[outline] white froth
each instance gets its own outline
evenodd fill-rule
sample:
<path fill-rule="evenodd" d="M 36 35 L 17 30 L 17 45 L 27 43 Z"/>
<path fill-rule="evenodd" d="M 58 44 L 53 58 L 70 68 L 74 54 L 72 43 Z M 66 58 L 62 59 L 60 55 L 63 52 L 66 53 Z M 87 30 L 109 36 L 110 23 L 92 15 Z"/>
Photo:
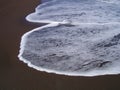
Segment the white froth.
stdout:
<path fill-rule="evenodd" d="M 34 13 L 31 14 L 26 17 L 26 20 L 30 22 L 45 23 L 50 23 L 50 24 L 34 29 L 26 33 L 22 36 L 22 38 L 20 46 L 20 52 L 18 56 L 20 60 L 28 64 L 28 66 L 36 69 L 40 71 L 44 71 L 49 73 L 53 73 L 74 76 L 94 76 L 112 74 L 120 74 L 120 40 L 120 18 L 119 14 L 120 10 L 119 11 L 120 7 L 118 3 L 120 3 L 118 0 L 42 0 L 43 4 L 37 6 Z"/>
<path fill-rule="evenodd" d="M 107 39 L 113 38 L 115 35 L 119 34 L 120 31 L 118 30 L 119 26 L 117 25 L 111 25 L 113 24 L 107 25 L 86 25 L 70 26 L 61 25 L 58 23 L 54 23 L 56 24 L 49 24 L 49 25 L 38 28 L 35 29 L 23 35 L 21 43 L 21 48 L 19 56 L 20 60 L 21 60 L 28 64 L 29 66 L 41 71 L 45 71 L 50 73 L 54 73 L 67 75 L 82 76 L 92 76 L 110 74 L 115 74 L 119 73 L 120 69 L 119 68 L 119 60 L 115 60 L 114 56 L 112 59 L 111 56 L 113 54 L 109 54 L 107 58 L 107 56 L 103 57 L 100 57 L 99 55 L 100 50 L 106 48 L 104 47 L 98 47 L 98 52 L 93 52 L 95 51 L 91 49 L 93 48 L 94 49 L 97 44 L 101 43 Z M 58 54 L 58 56 L 65 55 L 69 55 L 67 56 L 73 57 L 70 61 L 66 61 L 64 60 L 61 62 L 57 61 L 56 64 L 58 66 L 52 66 L 53 63 L 54 65 L 54 62 L 48 65 L 50 66 L 46 68 L 47 62 L 44 62 L 44 64 L 42 66 L 36 65 L 35 61 L 34 63 L 35 56 L 28 58 L 28 56 L 24 56 L 25 54 L 27 55 L 26 51 L 29 52 L 31 52 L 36 55 L 45 59 L 44 57 L 42 57 L 43 55 L 46 57 L 47 55 Z M 59 39 L 59 38 L 71 40 L 71 44 L 61 47 L 61 46 L 57 48 L 58 47 L 53 47 L 49 46 L 44 49 L 41 49 L 43 48 L 39 46 L 43 44 L 41 43 L 36 43 L 42 41 L 39 39 L 48 39 L 50 38 L 55 38 Z M 87 68 L 89 70 L 85 71 L 87 70 L 84 71 L 84 68 L 80 70 L 74 71 L 75 69 L 79 64 L 78 65 L 76 64 L 80 62 L 85 64 L 94 61 L 100 60 L 100 59 L 104 61 L 109 61 L 113 63 L 104 68 L 100 68 L 100 69 L 96 66 L 97 67 L 92 67 L 92 69 Z M 84 31 L 86 32 L 86 35 L 79 36 L 80 35 L 82 31 L 78 34 L 76 32 L 78 31 L 75 29 L 80 29 L 87 30 L 88 28 L 88 31 Z M 98 29 L 101 28 L 101 31 L 96 32 L 95 34 L 90 32 L 91 30 L 94 31 L 94 29 Z M 97 40 L 93 42 L 92 37 L 97 38 L 97 37 L 94 36 L 99 36 L 100 33 L 102 37 L 98 37 L 98 40 Z M 111 53 L 113 48 L 113 51 L 115 47 L 108 47 L 108 49 Z M 35 32 L 37 31 L 43 33 L 43 36 L 41 36 L 42 34 L 40 36 Z M 70 66 L 71 68 L 71 70 L 65 70 L 64 68 L 66 68 Z M 55 32 L 60 31 L 59 34 L 61 35 L 56 36 Z M 107 35 L 104 35 L 107 31 L 108 35 L 110 34 L 110 36 L 106 38 Z M 76 59 L 76 57 L 79 58 L 83 59 L 83 61 L 80 61 L 80 59 Z M 69 32 L 69 28 L 71 28 L 74 30 L 70 31 Z M 119 50 L 115 52 L 113 53 L 118 53 Z M 67 66 L 65 66 L 62 63 L 65 63 Z M 98 57 L 96 54 L 93 53 L 98 53 Z M 39 63 L 40 63 L 38 59 L 37 63 Z M 92 61 L 87 61 L 86 63 L 86 60 L 90 60 Z M 115 27 L 117 28 L 112 28 L 110 27 Z M 89 27 L 91 29 L 89 32 Z M 62 31 L 66 31 L 64 32 L 62 34 Z M 47 32 L 49 33 L 51 34 L 47 34 Z M 72 36 L 68 36 L 70 35 L 74 35 Z M 79 35 L 77 36 L 73 36 L 76 35 Z M 68 31 L 66 30 L 67 28 L 68 30 Z M 52 32 L 49 31 L 52 30 Z M 70 37 L 72 38 L 70 39 L 69 39 Z M 62 53 L 59 52 L 63 51 L 62 52 Z M 48 58 L 46 58 L 46 59 L 50 59 Z M 107 28 L 108 30 L 105 29 Z M 113 34 L 110 33 L 112 33 L 113 31 Z M 71 34 L 66 34 L 69 33 Z M 46 43 L 49 44 L 51 43 Z M 90 46 L 85 46 L 88 45 Z M 118 46 L 117 44 L 116 47 Z M 38 49 L 36 48 L 39 47 Z M 31 55 L 30 53 L 29 56 Z M 91 60 L 94 59 L 96 60 Z M 118 47 L 117 49 L 119 49 Z M 101 52 L 103 52 L 102 50 Z M 89 67 L 89 65 L 87 66 Z M 103 30 L 104 29 L 106 30 Z M 45 36 L 46 35 L 48 36 Z M 99 49 L 100 48 L 102 49 Z M 39 50 L 40 49 L 42 50 Z M 103 59 L 104 58 L 106 59 Z M 90 67 L 91 68 L 91 65 Z"/>
<path fill-rule="evenodd" d="M 75 1 L 71 0 L 67 1 L 67 0 L 52 0 L 48 2 L 38 6 L 35 11 L 35 12 L 27 16 L 26 19 L 31 22 L 47 23 L 51 23 L 55 21 L 56 22 L 61 22 L 65 20 L 69 20 L 73 22 L 82 23 L 103 23 L 114 22 L 118 22 L 120 21 L 119 12 L 120 5 L 117 3 L 107 3 L 103 2 L 104 0 L 74 0 Z"/>

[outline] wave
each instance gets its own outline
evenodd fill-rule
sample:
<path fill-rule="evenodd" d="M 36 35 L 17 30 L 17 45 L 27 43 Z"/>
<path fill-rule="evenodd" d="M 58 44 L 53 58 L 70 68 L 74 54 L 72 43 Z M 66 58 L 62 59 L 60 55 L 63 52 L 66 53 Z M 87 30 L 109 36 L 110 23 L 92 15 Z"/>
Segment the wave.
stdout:
<path fill-rule="evenodd" d="M 44 23 L 49 23 L 49 24 L 32 30 L 29 32 L 25 33 L 22 37 L 20 48 L 20 52 L 18 56 L 20 60 L 26 63 L 31 67 L 36 69 L 40 71 L 47 71 L 45 72 L 60 74 L 74 76 L 94 76 L 110 74 L 119 74 L 120 72 L 120 30 L 119 32 L 120 25 L 119 20 L 120 22 L 119 11 L 120 7 L 117 2 L 116 4 L 115 2 L 110 3 L 102 2 L 106 0 L 68 0 L 70 1 L 62 0 L 53 0 L 47 1 L 49 0 L 43 0 L 44 3 L 39 5 L 38 6 L 35 10 L 35 12 L 27 16 L 26 19 L 31 22 Z"/>

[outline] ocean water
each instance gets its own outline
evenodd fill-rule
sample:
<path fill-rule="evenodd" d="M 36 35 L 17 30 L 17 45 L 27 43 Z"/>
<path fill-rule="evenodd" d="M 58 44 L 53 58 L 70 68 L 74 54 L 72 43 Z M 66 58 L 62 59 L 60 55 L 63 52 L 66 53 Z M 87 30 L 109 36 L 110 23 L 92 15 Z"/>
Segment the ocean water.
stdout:
<path fill-rule="evenodd" d="M 52 0 L 41 0 L 42 3 L 47 2 Z"/>
<path fill-rule="evenodd" d="M 26 18 L 27 21 L 35 23 L 48 23 L 47 25 L 40 27 L 34 29 L 26 33 L 22 36 L 20 47 L 20 52 L 18 56 L 20 60 L 28 64 L 28 66 L 40 71 L 45 71 L 49 73 L 53 73 L 74 76 L 94 76 L 110 74 L 119 74 L 120 72 L 120 17 L 120 8 L 119 4 L 120 4 L 119 0 L 42 0 L 43 3 L 39 5 L 35 8 L 35 12 L 29 14 Z"/>
<path fill-rule="evenodd" d="M 115 22 L 119 22 L 120 20 L 120 14 L 119 16 L 120 10 L 119 11 L 120 6 L 118 1 L 117 3 L 112 2 L 110 3 L 104 2 L 100 0 L 69 0 L 52 0 L 50 1 L 37 6 L 34 13 L 32 13 L 26 17 L 27 20 L 31 22 L 47 23 L 56 22 L 62 22 L 66 20 L 66 21 L 70 21 L 74 23 L 102 23 Z"/>

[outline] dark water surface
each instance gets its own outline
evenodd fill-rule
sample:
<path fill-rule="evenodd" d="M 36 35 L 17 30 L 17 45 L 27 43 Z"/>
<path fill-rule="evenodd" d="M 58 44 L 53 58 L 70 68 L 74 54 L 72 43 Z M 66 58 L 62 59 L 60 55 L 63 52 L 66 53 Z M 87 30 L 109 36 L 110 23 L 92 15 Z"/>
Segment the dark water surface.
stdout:
<path fill-rule="evenodd" d="M 22 35 L 26 32 L 35 28 L 39 26 L 38 24 L 31 24 L 24 20 L 25 16 L 29 14 L 34 11 L 34 8 L 39 4 L 39 0 L 1 0 L 0 3 L 0 49 L 0 90 L 120 90 L 120 75 L 98 76 L 100 77 L 73 77 L 61 75 L 50 74 L 43 72 L 38 71 L 34 69 L 30 68 L 24 63 L 18 60 L 17 56 L 19 52 L 19 45 L 21 38 Z"/>

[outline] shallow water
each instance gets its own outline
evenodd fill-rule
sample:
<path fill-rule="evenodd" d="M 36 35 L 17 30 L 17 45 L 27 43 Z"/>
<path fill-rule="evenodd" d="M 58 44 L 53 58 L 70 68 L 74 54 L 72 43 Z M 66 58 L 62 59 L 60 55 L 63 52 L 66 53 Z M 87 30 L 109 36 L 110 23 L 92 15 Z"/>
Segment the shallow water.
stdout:
<path fill-rule="evenodd" d="M 76 0 L 72 1 L 74 0 L 65 1 L 67 0 L 52 0 L 46 3 L 41 4 L 43 5 L 38 5 L 36 8 L 34 13 L 29 14 L 26 18 L 28 21 L 33 22 L 40 22 L 44 23 L 49 22 L 61 22 L 65 20 L 72 21 L 70 22 L 77 23 L 101 23 L 114 22 L 118 22 L 120 21 L 119 10 L 120 6 L 119 5 L 120 2 L 119 1 L 110 3 L 104 2 L 102 1 L 104 0 L 81 0 L 83 1 Z"/>
<path fill-rule="evenodd" d="M 0 46 L 0 57 L 1 55 L 0 64 L 0 89 L 3 90 L 91 90 L 120 90 L 120 84 L 119 86 L 120 80 L 120 75 L 114 75 L 94 77 L 88 77 L 90 78 L 84 77 L 80 77 L 82 76 L 77 77 L 60 75 L 56 74 L 52 74 L 39 71 L 36 70 L 32 68 L 30 68 L 24 63 L 20 61 L 19 60 L 17 57 L 19 50 L 18 50 L 21 37 L 24 33 L 37 27 L 39 26 L 34 24 L 29 23 L 26 21 L 24 21 L 25 16 L 34 11 L 34 9 L 39 2 L 39 0 L 26 0 L 22 1 L 10 0 L 4 1 L 6 0 L 0 0 L 0 12 L 1 10 L 0 19 L 1 19 L 0 26 L 1 27 L 0 34 L 0 39 L 1 43 Z M 16 7 L 16 11 L 15 9 Z M 11 12 L 12 10 L 12 14 Z"/>
<path fill-rule="evenodd" d="M 89 1 L 91 0 L 81 0 L 83 1 L 75 0 L 71 0 L 67 1 L 63 0 L 62 1 L 56 0 L 51 0 L 51 1 L 38 5 L 34 13 L 31 14 L 26 17 L 26 20 L 36 23 L 51 23 L 49 24 L 32 30 L 32 31 L 25 33 L 22 37 L 22 39 L 20 49 L 19 59 L 28 64 L 29 67 L 32 67 L 40 71 L 45 71 L 51 73 L 61 74 L 75 76 L 92 76 L 110 74 L 119 74 L 120 72 L 119 66 L 120 62 L 119 55 L 119 33 L 120 35 L 119 26 L 120 25 L 119 18 L 120 20 L 119 13 L 119 2 L 115 1 L 111 2 L 112 1 L 95 0 Z"/>

